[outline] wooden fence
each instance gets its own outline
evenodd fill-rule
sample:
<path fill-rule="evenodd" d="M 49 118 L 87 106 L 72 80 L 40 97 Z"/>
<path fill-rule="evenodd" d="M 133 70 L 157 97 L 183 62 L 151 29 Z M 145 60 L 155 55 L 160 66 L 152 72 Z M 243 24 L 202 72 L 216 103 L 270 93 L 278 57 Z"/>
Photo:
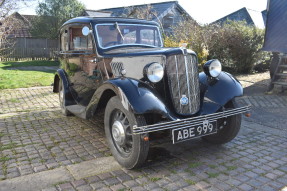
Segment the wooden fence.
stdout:
<path fill-rule="evenodd" d="M 31 38 L 17 38 L 13 39 L 10 39 L 6 40 L 6 43 L 0 42 L 0 61 L 8 61 L 29 60 L 38 60 L 57 59 L 58 44 L 58 40 L 45 39 Z"/>

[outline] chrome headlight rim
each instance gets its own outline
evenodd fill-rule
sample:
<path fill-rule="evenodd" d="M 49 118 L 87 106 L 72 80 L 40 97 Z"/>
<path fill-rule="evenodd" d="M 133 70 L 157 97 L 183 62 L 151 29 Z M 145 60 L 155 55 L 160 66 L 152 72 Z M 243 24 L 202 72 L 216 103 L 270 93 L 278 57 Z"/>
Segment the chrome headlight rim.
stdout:
<path fill-rule="evenodd" d="M 163 79 L 164 73 L 164 69 L 162 65 L 160 63 L 156 62 L 151 62 L 153 63 L 148 64 L 144 67 L 144 71 L 143 71 L 145 78 L 147 78 L 150 82 L 155 83 L 159 82 Z"/>
<path fill-rule="evenodd" d="M 222 70 L 222 65 L 218 59 L 213 59 L 208 61 L 204 64 L 203 68 L 204 70 L 204 71 L 207 76 L 215 78 L 219 76 Z"/>

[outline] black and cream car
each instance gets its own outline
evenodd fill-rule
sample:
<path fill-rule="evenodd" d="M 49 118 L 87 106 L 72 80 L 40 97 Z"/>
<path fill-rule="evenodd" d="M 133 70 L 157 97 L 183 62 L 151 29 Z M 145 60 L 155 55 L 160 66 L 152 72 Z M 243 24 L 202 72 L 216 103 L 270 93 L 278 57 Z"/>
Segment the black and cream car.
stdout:
<path fill-rule="evenodd" d="M 210 60 L 204 64 L 204 72 L 198 73 L 197 55 L 192 51 L 184 48 L 163 48 L 163 41 L 158 24 L 151 21 L 117 18 L 102 18 L 80 17 L 70 20 L 63 24 L 60 31 L 60 68 L 55 76 L 54 83 L 54 91 L 59 93 L 60 104 L 63 114 L 68 115 L 72 114 L 85 119 L 91 118 L 99 111 L 104 109 L 105 134 L 111 151 L 116 160 L 124 167 L 130 169 L 140 166 L 146 160 L 149 150 L 149 143 L 159 134 L 170 139 L 174 144 L 180 142 L 199 137 L 206 141 L 219 144 L 231 141 L 237 134 L 240 128 L 241 120 L 241 114 L 250 111 L 250 106 L 238 107 L 234 98 L 243 95 L 243 90 L 239 82 L 231 74 L 221 71 L 221 63 L 217 60 Z"/>

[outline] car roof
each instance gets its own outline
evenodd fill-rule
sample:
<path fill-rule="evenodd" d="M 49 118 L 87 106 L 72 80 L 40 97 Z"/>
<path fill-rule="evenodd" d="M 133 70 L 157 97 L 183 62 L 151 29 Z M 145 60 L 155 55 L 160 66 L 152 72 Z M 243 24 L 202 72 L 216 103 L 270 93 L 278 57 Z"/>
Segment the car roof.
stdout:
<path fill-rule="evenodd" d="M 90 24 L 90 23 L 94 24 L 114 22 L 124 23 L 135 24 L 153 25 L 159 26 L 158 23 L 154 22 L 155 21 L 150 21 L 139 19 L 126 18 L 118 17 L 77 17 L 69 20 L 64 23 L 63 26 L 74 23 L 83 23 Z"/>

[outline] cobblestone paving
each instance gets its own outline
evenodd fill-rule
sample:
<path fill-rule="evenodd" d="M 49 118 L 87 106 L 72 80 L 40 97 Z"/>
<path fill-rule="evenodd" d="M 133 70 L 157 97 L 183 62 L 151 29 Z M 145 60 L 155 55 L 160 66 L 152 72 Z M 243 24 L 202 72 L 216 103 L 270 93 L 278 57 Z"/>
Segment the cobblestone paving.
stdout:
<path fill-rule="evenodd" d="M 74 117 L 64 117 L 58 107 L 58 99 L 57 94 L 52 94 L 50 86 L 47 88 L 35 88 L 15 90 L 1 91 L 0 120 L 0 136 L 1 140 L 0 145 L 0 179 L 11 178 L 55 168 L 63 165 L 67 165 L 104 156 L 109 156 L 110 153 L 106 145 L 103 133 L 101 120 L 94 120 L 92 121 L 84 120 Z"/>
<path fill-rule="evenodd" d="M 254 95 L 252 96 L 243 96 L 239 98 L 242 104 L 249 104 L 253 106 L 254 107 L 260 107 L 258 108 L 266 107 L 271 108 L 269 107 L 282 108 L 286 108 L 287 106 L 287 96 L 269 95 Z"/>
<path fill-rule="evenodd" d="M 59 190 L 112 190 L 116 191 L 131 190 L 252 190 L 279 190 L 287 185 L 287 137 L 282 135 L 263 131 L 258 131 L 251 128 L 251 122 L 245 119 L 242 126 L 243 131 L 232 141 L 224 145 L 213 145 L 205 143 L 198 139 L 173 145 L 169 142 L 158 143 L 151 147 L 151 153 L 145 166 L 137 170 L 128 170 L 124 169 L 102 174 L 95 176 L 69 182 L 63 182 L 46 189 L 46 191 Z M 92 120 L 83 120 L 76 117 L 65 117 L 61 114 L 58 104 L 58 94 L 52 94 L 51 87 L 42 87 L 40 88 L 32 88 L 0 91 L 0 180 L 8 179 L 89 160 L 111 155 L 105 141 L 102 116 L 99 116 Z M 257 108 L 263 107 L 280 108 L 287 106 L 287 98 L 283 96 L 265 95 L 246 97 L 240 99 L 241 103 L 251 104 Z"/>

